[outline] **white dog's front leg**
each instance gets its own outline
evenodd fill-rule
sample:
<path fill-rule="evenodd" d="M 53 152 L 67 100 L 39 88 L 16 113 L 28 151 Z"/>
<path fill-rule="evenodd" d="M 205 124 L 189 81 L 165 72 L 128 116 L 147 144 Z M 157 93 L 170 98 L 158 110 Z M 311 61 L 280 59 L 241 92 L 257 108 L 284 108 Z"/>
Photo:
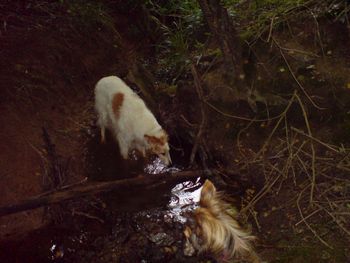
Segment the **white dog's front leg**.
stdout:
<path fill-rule="evenodd" d="M 135 149 L 140 153 L 143 158 L 147 157 L 146 156 L 146 146 L 145 146 L 143 141 L 138 139 L 134 139 L 136 140 L 133 140 L 133 142 L 131 146 L 131 148 Z"/>
<path fill-rule="evenodd" d="M 105 128 L 103 125 L 100 130 L 101 136 L 101 143 L 105 143 Z"/>
<path fill-rule="evenodd" d="M 119 143 L 120 153 L 124 160 L 128 159 L 129 148 L 129 144 L 128 142 L 124 140 L 123 135 L 122 137 L 119 133 L 117 136 L 118 145 Z"/>
<path fill-rule="evenodd" d="M 144 145 L 138 142 L 135 146 L 137 150 L 141 153 L 142 157 L 144 157 L 145 159 L 146 155 L 146 150 Z"/>
<path fill-rule="evenodd" d="M 146 152 L 145 147 L 140 147 L 140 149 L 139 149 L 142 155 L 142 157 L 144 157 L 145 159 L 146 155 Z"/>

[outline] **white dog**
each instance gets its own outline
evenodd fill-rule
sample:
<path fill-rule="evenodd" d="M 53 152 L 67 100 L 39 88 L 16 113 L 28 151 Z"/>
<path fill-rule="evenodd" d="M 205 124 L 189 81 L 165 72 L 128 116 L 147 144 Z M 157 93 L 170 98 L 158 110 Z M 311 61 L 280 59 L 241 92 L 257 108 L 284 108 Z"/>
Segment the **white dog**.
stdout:
<path fill-rule="evenodd" d="M 98 81 L 95 88 L 95 108 L 98 115 L 97 125 L 101 128 L 101 141 L 105 142 L 105 129 L 108 128 L 113 134 L 119 145 L 121 155 L 124 159 L 128 159 L 128 155 L 131 150 L 136 149 L 145 157 L 146 153 L 155 154 L 167 165 L 171 162 L 169 151 L 168 138 L 167 134 L 162 128 L 157 121 L 142 99 L 134 92 L 119 78 L 115 76 L 107 76 Z"/>

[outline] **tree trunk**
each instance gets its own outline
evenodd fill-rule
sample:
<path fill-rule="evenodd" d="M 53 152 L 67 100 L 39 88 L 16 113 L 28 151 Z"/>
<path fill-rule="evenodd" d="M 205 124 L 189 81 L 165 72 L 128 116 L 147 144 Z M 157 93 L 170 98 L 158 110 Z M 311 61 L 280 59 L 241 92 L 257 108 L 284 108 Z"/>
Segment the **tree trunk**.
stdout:
<path fill-rule="evenodd" d="M 241 49 L 240 40 L 234 27 L 232 20 L 229 15 L 227 10 L 221 5 L 219 0 L 198 0 L 204 16 L 211 32 L 218 41 L 222 52 L 224 57 L 225 63 L 228 69 L 233 72 L 234 77 L 236 81 L 240 81 L 244 75 L 243 76 L 241 53 Z"/>

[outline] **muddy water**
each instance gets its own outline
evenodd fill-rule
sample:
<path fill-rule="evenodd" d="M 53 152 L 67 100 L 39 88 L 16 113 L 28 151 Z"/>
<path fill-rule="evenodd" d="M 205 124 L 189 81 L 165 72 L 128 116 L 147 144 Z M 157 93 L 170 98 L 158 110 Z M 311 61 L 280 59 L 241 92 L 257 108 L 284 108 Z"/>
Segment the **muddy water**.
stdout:
<path fill-rule="evenodd" d="M 199 177 L 197 180 L 180 183 L 173 185 L 163 185 L 131 192 L 122 191 L 106 193 L 98 197 L 104 204 L 104 208 L 97 211 L 89 206 L 83 210 L 85 215 L 71 216 L 71 211 L 65 212 L 63 220 L 59 223 L 31 233 L 19 240 L 7 241 L 0 242 L 0 263 L 23 262 L 122 262 L 163 262 L 171 261 L 168 256 L 157 251 L 164 247 L 171 248 L 181 254 L 182 227 L 186 220 L 185 213 L 194 209 L 198 201 L 201 188 L 201 182 Z M 165 167 L 158 158 L 143 161 L 134 154 L 130 161 L 123 161 L 119 155 L 117 145 L 107 136 L 107 144 L 100 144 L 96 136 L 88 143 L 86 159 L 90 180 L 110 180 L 133 177 L 143 173 L 155 174 L 166 171 L 181 171 L 186 158 L 172 153 L 172 157 L 175 164 L 170 167 Z"/>

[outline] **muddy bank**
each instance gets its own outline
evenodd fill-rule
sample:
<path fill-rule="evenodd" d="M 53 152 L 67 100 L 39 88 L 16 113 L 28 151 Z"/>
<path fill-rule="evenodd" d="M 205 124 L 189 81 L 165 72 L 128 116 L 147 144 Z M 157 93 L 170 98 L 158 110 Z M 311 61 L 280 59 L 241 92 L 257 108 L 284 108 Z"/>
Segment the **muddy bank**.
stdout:
<path fill-rule="evenodd" d="M 146 189 L 142 189 L 112 192 L 81 200 L 66 202 L 59 205 L 54 205 L 44 214 L 53 218 L 55 223 L 23 235 L 18 239 L 1 241 L 0 259 L 5 262 L 20 262 L 24 259 L 29 262 L 119 262 L 139 262 L 144 260 L 154 262 L 196 262 L 207 259 L 204 254 L 201 258 L 193 257 L 185 257 L 183 253 L 184 245 L 183 229 L 189 212 L 193 211 L 198 201 L 201 188 L 201 182 L 199 177 L 196 181 L 190 181 L 174 185 L 153 186 Z M 148 171 L 158 165 L 157 161 L 146 166 Z"/>
<path fill-rule="evenodd" d="M 232 172 L 215 174 L 216 186 L 235 199 L 232 204 L 242 209 L 242 221 L 247 222 L 258 237 L 258 250 L 264 259 L 274 262 L 349 262 L 349 142 L 350 118 L 349 67 L 350 63 L 349 46 L 348 6 L 341 10 L 346 0 L 338 3 L 309 1 L 295 7 L 287 0 L 279 6 L 277 2 L 258 7 L 248 0 L 228 8 L 243 41 L 242 65 L 247 87 L 238 89 L 230 79 L 219 44 L 211 35 L 197 4 L 190 5 L 190 12 L 183 14 L 189 7 L 185 5 L 178 9 L 167 6 L 158 10 L 157 5 L 149 7 L 132 2 L 116 5 L 114 0 L 88 3 L 59 1 L 28 3 L 8 2 L 0 6 L 0 47 L 1 51 L 0 94 L 0 163 L 2 192 L 0 206 L 45 192 L 50 163 L 42 132 L 44 126 L 57 150 L 58 162 L 67 167 L 63 185 L 79 182 L 85 179 L 103 181 L 133 177 L 142 172 L 156 173 L 165 169 L 156 159 L 142 160 L 136 156 L 127 161 L 122 161 L 116 144 L 109 135 L 106 144 L 100 144 L 93 105 L 93 90 L 97 79 L 110 74 L 121 76 L 147 101 L 146 91 L 156 103 L 152 110 L 169 134 L 174 166 L 170 169 L 187 169 L 194 144 L 198 143 L 198 149 L 193 159 L 193 169 L 227 170 Z M 215 262 L 208 256 L 188 258 L 183 257 L 183 218 L 179 215 L 194 206 L 201 182 L 195 181 L 183 184 L 155 186 L 144 190 L 111 192 L 0 218 L 0 261 L 9 262 L 189 262 Z M 191 66 L 196 67 L 203 97 L 198 94 Z"/>

